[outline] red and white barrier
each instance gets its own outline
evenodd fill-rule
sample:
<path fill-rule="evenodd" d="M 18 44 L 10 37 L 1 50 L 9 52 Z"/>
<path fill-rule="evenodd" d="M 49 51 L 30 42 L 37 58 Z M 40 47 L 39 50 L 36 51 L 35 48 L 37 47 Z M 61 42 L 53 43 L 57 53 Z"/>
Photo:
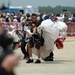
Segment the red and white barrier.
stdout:
<path fill-rule="evenodd" d="M 70 36 L 75 36 L 75 22 L 68 22 L 66 23 L 68 27 L 67 31 L 67 35 Z"/>
<path fill-rule="evenodd" d="M 67 35 L 70 36 L 75 36 L 75 22 L 68 22 L 66 23 L 68 27 L 67 31 Z M 16 29 L 17 29 L 21 30 L 22 28 L 22 23 L 18 22 L 0 22 L 0 25 L 4 26 L 5 25 L 10 25 L 8 26 L 12 25 L 16 25 Z"/>

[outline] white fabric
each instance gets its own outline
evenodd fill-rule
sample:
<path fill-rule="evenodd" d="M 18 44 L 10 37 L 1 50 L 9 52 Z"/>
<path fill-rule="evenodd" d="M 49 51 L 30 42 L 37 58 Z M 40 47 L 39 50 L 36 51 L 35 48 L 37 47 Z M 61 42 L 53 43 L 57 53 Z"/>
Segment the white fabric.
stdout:
<path fill-rule="evenodd" d="M 19 37 L 15 32 L 15 29 L 12 33 L 12 37 L 14 38 L 14 42 L 19 42 L 20 38 Z"/>
<path fill-rule="evenodd" d="M 59 32 L 59 30 L 56 23 L 52 22 L 49 18 L 48 20 L 43 21 L 39 27 L 38 28 L 38 32 L 41 33 L 41 28 L 43 31 L 43 35 L 45 42 L 43 48 L 42 46 L 40 50 L 41 52 L 41 58 L 47 58 L 45 57 L 49 56 L 50 52 L 54 50 L 54 41 L 58 38 Z M 33 53 L 37 55 L 37 53 L 34 47 L 33 49 Z"/>
<path fill-rule="evenodd" d="M 14 40 L 12 41 L 17 42 L 21 39 L 19 37 L 15 32 L 15 30 L 11 30 L 13 31 L 8 31 L 8 35 L 9 33 L 13 38 Z"/>
<path fill-rule="evenodd" d="M 22 25 L 18 24 L 18 30 L 21 30 L 22 32 Z"/>
<path fill-rule="evenodd" d="M 26 33 L 29 37 L 31 37 L 33 33 L 32 34 L 29 28 L 28 30 L 27 28 Z"/>
<path fill-rule="evenodd" d="M 20 20 L 21 20 L 21 23 L 24 17 L 22 16 Z"/>
<path fill-rule="evenodd" d="M 14 29 L 15 27 L 12 25 L 10 25 L 10 28 Z"/>
<path fill-rule="evenodd" d="M 57 21 L 59 21 L 63 22 L 64 20 L 64 15 L 63 15 L 59 17 L 57 17 Z"/>
<path fill-rule="evenodd" d="M 10 14 L 11 13 L 7 13 L 8 17 Z"/>
<path fill-rule="evenodd" d="M 24 26 L 24 31 L 27 31 L 28 27 L 29 26 Z"/>
<path fill-rule="evenodd" d="M 56 22 L 59 29 L 60 35 L 61 38 L 65 38 L 67 33 L 67 26 L 64 22 L 58 21 Z"/>
<path fill-rule="evenodd" d="M 8 31 L 8 35 L 11 35 L 12 37 L 12 31 Z"/>
<path fill-rule="evenodd" d="M 16 19 L 14 19 L 13 22 L 18 22 L 18 20 Z"/>

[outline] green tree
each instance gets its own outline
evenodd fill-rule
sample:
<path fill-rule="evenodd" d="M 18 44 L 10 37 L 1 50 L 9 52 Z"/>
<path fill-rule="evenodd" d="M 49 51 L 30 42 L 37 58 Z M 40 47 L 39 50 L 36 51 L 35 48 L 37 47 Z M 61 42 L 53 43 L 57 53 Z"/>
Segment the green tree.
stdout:
<path fill-rule="evenodd" d="M 39 7 L 39 12 L 50 13 L 59 14 L 57 13 L 62 13 L 63 11 L 64 10 L 72 12 L 70 13 L 75 13 L 75 7 L 70 7 L 58 6 L 54 7 L 54 8 L 50 6 L 39 6 L 38 9 Z"/>

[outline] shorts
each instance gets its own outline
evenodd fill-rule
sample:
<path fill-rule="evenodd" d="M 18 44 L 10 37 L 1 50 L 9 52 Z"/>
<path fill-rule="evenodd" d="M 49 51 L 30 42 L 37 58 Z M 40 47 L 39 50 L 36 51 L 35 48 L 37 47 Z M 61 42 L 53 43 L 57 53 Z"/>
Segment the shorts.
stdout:
<path fill-rule="evenodd" d="M 36 49 L 40 49 L 40 45 L 41 46 L 38 40 L 34 40 L 32 37 L 28 43 L 28 47 L 31 48 L 35 47 Z"/>

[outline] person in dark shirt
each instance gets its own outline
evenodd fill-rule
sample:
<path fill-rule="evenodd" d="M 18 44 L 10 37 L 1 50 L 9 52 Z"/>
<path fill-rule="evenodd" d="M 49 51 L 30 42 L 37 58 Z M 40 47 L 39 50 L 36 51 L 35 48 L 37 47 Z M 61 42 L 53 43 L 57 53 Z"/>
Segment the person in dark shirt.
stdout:
<path fill-rule="evenodd" d="M 28 19 L 23 23 L 22 24 L 22 28 L 23 26 L 22 32 L 23 34 L 21 42 L 21 50 L 24 56 L 23 59 L 28 59 L 29 57 L 28 51 L 25 49 L 26 43 L 27 45 L 27 41 L 28 39 L 26 37 L 26 30 L 23 28 L 27 27 L 28 29 L 29 24 L 29 20 Z"/>
<path fill-rule="evenodd" d="M 37 19 L 37 16 L 34 12 L 31 17 L 31 18 L 30 26 L 31 30 L 32 33 L 34 28 L 39 26 L 41 23 L 42 22 L 40 18 L 39 22 Z"/>
<path fill-rule="evenodd" d="M 40 52 L 40 47 L 44 45 L 44 41 L 43 37 L 40 37 L 39 38 L 39 34 L 36 32 L 37 33 L 33 34 L 29 42 L 28 43 L 28 50 L 30 58 L 29 59 L 26 63 L 33 63 L 32 52 L 32 48 L 35 47 L 37 51 L 38 59 L 34 62 L 37 63 L 41 63 L 40 58 L 41 53 Z M 41 18 L 38 22 L 37 19 L 37 15 L 36 14 L 32 14 L 32 18 L 31 27 L 31 31 L 32 33 L 34 28 L 37 29 L 37 27 L 41 24 L 42 20 Z M 46 57 L 44 61 L 53 61 L 53 57 L 54 55 L 52 51 L 49 56 L 47 58 Z M 39 39 L 41 38 L 41 40 Z M 36 39 L 37 39 L 37 40 L 36 41 Z M 37 41 L 38 40 L 40 41 Z M 41 46 L 41 44 L 42 44 L 42 45 Z"/>
<path fill-rule="evenodd" d="M 41 41 L 44 42 L 44 40 L 43 37 L 40 37 L 40 34 L 37 33 L 37 28 L 41 23 L 40 23 L 41 21 L 37 21 L 37 15 L 36 14 L 32 14 L 32 17 L 31 17 L 31 24 L 30 24 L 31 26 L 30 27 L 31 28 L 31 31 L 33 33 L 34 27 L 36 29 L 36 33 L 32 35 L 32 37 L 30 37 L 30 41 L 28 42 L 28 52 L 29 52 L 29 58 L 28 61 L 26 63 L 32 63 L 33 62 L 33 58 L 32 58 L 32 49 L 35 46 L 36 49 L 37 49 L 37 55 L 38 55 L 38 58 L 35 63 L 41 63 L 41 61 L 40 61 L 40 55 L 42 54 L 40 52 Z M 41 38 L 42 38 L 42 39 Z M 40 40 L 41 39 L 41 40 Z"/>

